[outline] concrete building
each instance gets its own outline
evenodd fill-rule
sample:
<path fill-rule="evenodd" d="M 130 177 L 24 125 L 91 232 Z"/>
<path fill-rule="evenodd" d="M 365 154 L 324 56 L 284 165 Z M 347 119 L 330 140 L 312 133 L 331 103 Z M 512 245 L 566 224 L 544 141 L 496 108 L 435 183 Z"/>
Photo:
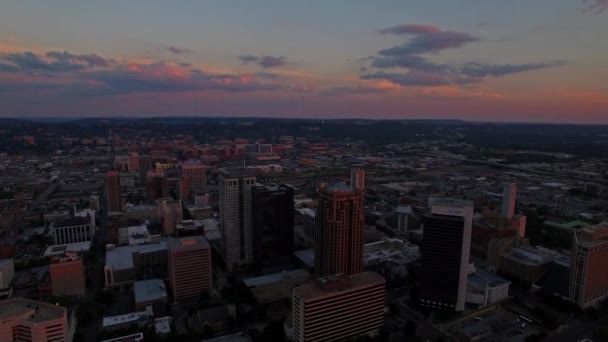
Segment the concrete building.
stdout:
<path fill-rule="evenodd" d="M 134 282 L 133 287 L 135 306 L 135 311 L 144 311 L 149 304 L 153 307 L 153 312 L 156 313 L 164 311 L 164 307 L 167 303 L 167 289 L 162 279 L 148 279 Z"/>
<path fill-rule="evenodd" d="M 15 274 L 14 267 L 14 261 L 11 257 L 11 259 L 0 259 L 0 290 L 4 289 L 9 288 L 13 279 Z"/>
<path fill-rule="evenodd" d="M 146 184 L 147 176 L 148 171 L 152 170 L 152 166 L 151 157 L 150 155 L 139 155 L 138 158 L 138 167 L 137 169 L 139 173 L 139 180 L 141 185 L 142 185 Z"/>
<path fill-rule="evenodd" d="M 531 284 L 537 281 L 547 270 L 558 253 L 541 247 L 522 246 L 511 248 L 509 251 L 501 255 L 499 271 L 525 283 Z"/>
<path fill-rule="evenodd" d="M 128 206 L 123 216 L 127 219 L 139 219 L 148 220 L 151 222 L 157 222 L 155 223 L 161 222 L 159 206 L 158 204 L 149 204 L 151 205 L 146 205 Z"/>
<path fill-rule="evenodd" d="M 225 267 L 227 271 L 233 271 L 237 269 L 245 267 L 253 262 L 253 228 L 251 194 L 251 190 L 256 181 L 256 177 L 250 174 L 244 169 L 224 169 L 220 175 L 219 180 L 219 205 L 220 227 L 223 233 L 222 238 L 222 253 L 225 263 Z"/>
<path fill-rule="evenodd" d="M 210 246 L 204 236 L 197 236 L 168 240 L 168 246 L 169 250 L 168 257 L 168 270 L 173 297 L 176 302 L 191 300 L 197 300 L 202 293 L 211 291 L 212 287 L 212 272 L 211 253 Z"/>
<path fill-rule="evenodd" d="M 165 278 L 167 275 L 167 241 L 161 240 L 160 242 L 147 244 L 115 247 L 110 245 L 106 252 L 106 259 L 104 268 L 105 284 L 106 288 L 130 285 L 137 280 L 156 278 Z"/>
<path fill-rule="evenodd" d="M 169 196 L 169 187 L 167 178 L 163 170 L 151 170 L 147 172 L 147 177 L 145 185 L 146 189 L 146 196 L 149 201 L 154 201 L 159 198 L 163 198 Z"/>
<path fill-rule="evenodd" d="M 120 178 L 120 174 L 116 171 L 108 171 L 106 178 L 106 189 L 108 204 L 108 211 L 122 211 L 122 199 Z"/>
<path fill-rule="evenodd" d="M 95 232 L 95 227 L 91 225 L 91 219 L 88 217 L 74 217 L 67 219 L 57 220 L 51 224 L 50 229 L 53 235 L 54 239 L 56 245 L 61 245 L 82 242 L 91 241 Z"/>
<path fill-rule="evenodd" d="M 293 338 L 294 342 L 313 341 L 330 341 L 347 340 L 362 335 L 377 335 L 384 324 L 385 292 L 385 281 L 383 277 L 373 272 L 365 272 L 350 276 L 340 275 L 321 278 L 314 284 L 297 287 L 293 289 L 292 321 L 293 327 Z"/>
<path fill-rule="evenodd" d="M 12 298 L 0 301 L 0 341 L 7 342 L 23 342 L 27 341 L 36 342 L 67 342 L 71 340 L 68 322 L 67 312 L 66 308 L 55 305 L 23 298 Z"/>
<path fill-rule="evenodd" d="M 60 258 L 54 258 L 49 265 L 49 271 L 52 293 L 55 296 L 69 296 L 80 297 L 84 296 L 85 291 L 84 267 L 81 257 L 74 252 L 69 252 Z"/>
<path fill-rule="evenodd" d="M 363 260 L 364 230 L 363 191 L 359 189 L 354 190 L 343 183 L 337 183 L 331 186 L 321 185 L 319 192 L 319 202 L 317 210 L 315 232 L 315 275 L 320 276 L 327 276 L 337 274 L 353 275 L 363 271 Z"/>
<path fill-rule="evenodd" d="M 468 275 L 466 302 L 479 307 L 484 307 L 502 301 L 508 297 L 510 282 L 500 277 L 478 268 L 474 272 Z"/>
<path fill-rule="evenodd" d="M 161 234 L 151 234 L 148 229 L 147 225 L 140 225 L 138 226 L 133 226 L 121 228 L 118 229 L 118 241 L 119 245 L 135 245 L 155 243 L 159 242 L 161 239 Z"/>
<path fill-rule="evenodd" d="M 586 308 L 597 305 L 608 296 L 608 223 L 603 223 L 583 228 L 574 233 L 570 271 L 570 294 L 571 300 L 583 308 Z"/>
<path fill-rule="evenodd" d="M 302 216 L 303 214 L 304 231 L 308 237 L 313 238 L 314 240 L 316 215 L 316 210 L 312 208 L 303 208 L 298 210 Z"/>
<path fill-rule="evenodd" d="M 363 168 L 357 167 L 355 167 L 351 169 L 351 175 L 350 184 L 351 188 L 353 191 L 357 190 L 364 191 L 365 189 L 365 173 Z"/>
<path fill-rule="evenodd" d="M 253 264 L 257 273 L 270 273 L 293 268 L 294 214 L 294 191 L 292 187 L 287 185 L 272 185 L 257 185 L 252 189 L 253 251 Z"/>
<path fill-rule="evenodd" d="M 422 266 L 420 277 L 420 305 L 443 310 L 463 311 L 465 306 L 466 289 L 469 260 L 473 207 L 473 203 L 469 201 L 459 200 L 448 198 L 429 198 L 430 213 L 424 217 L 424 225 L 422 251 Z"/>
<path fill-rule="evenodd" d="M 395 211 L 397 215 L 397 230 L 400 232 L 407 232 L 408 228 L 408 225 L 409 217 L 412 213 L 412 208 L 408 205 L 406 205 L 400 204 L 396 209 Z"/>
<path fill-rule="evenodd" d="M 515 183 L 512 183 L 504 185 L 503 190 L 503 194 L 501 206 L 501 215 L 507 219 L 511 219 L 515 214 L 516 196 L 517 190 L 517 186 Z"/>
<path fill-rule="evenodd" d="M 162 224 L 162 230 L 163 234 L 168 235 L 175 235 L 176 229 L 176 224 L 182 223 L 183 219 L 183 211 L 182 204 L 181 200 L 164 199 L 160 201 L 159 209 L 160 211 L 160 216 Z"/>

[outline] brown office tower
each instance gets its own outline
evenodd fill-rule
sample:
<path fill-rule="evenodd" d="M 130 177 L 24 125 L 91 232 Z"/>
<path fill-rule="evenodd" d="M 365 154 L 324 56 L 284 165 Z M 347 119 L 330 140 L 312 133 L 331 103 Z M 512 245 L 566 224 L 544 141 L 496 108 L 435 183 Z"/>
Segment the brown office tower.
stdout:
<path fill-rule="evenodd" d="M 67 252 L 64 257 L 54 259 L 49 266 L 49 271 L 51 283 L 52 293 L 55 296 L 75 296 L 80 297 L 85 295 L 85 289 L 84 268 L 81 258 L 74 252 Z"/>
<path fill-rule="evenodd" d="M 325 277 L 317 280 L 316 284 L 305 285 L 293 289 L 292 321 L 293 325 L 293 338 L 294 342 L 315 341 L 337 341 L 350 340 L 358 336 L 365 335 L 377 336 L 382 328 L 384 321 L 385 293 L 385 279 L 377 273 L 369 272 L 365 272 L 350 276 L 341 275 Z"/>
<path fill-rule="evenodd" d="M 207 181 L 206 172 L 206 166 L 198 162 L 189 161 L 181 165 L 182 173 L 188 180 L 190 191 L 194 192 L 204 190 L 206 186 Z"/>
<path fill-rule="evenodd" d="M 574 235 L 570 272 L 570 299 L 584 309 L 592 306 L 596 306 L 603 300 L 608 297 L 608 274 L 607 270 L 608 250 L 608 223 L 604 223 L 586 227 L 577 231 Z"/>
<path fill-rule="evenodd" d="M 170 235 L 175 235 L 176 225 L 183 222 L 183 211 L 182 204 L 181 200 L 163 199 L 160 203 L 159 207 L 162 224 L 162 230 L 163 234 Z"/>
<path fill-rule="evenodd" d="M 147 175 L 148 171 L 152 170 L 152 165 L 151 156 L 149 155 L 139 155 L 138 158 L 138 165 L 139 177 L 140 183 L 142 186 L 146 184 Z"/>
<path fill-rule="evenodd" d="M 146 193 L 148 201 L 153 201 L 159 198 L 166 197 L 168 196 L 169 190 L 168 182 L 167 178 L 162 170 L 152 170 L 147 172 L 146 189 Z"/>
<path fill-rule="evenodd" d="M 354 189 L 343 183 L 337 183 L 331 186 L 320 185 L 319 194 L 319 200 L 316 217 L 315 228 L 315 273 L 318 277 L 339 274 L 353 275 L 363 271 L 364 220 L 363 201 L 364 192 L 360 189 Z"/>
<path fill-rule="evenodd" d="M 195 236 L 193 237 L 186 237 L 177 239 L 173 238 L 168 241 L 168 268 L 173 297 L 176 302 L 182 302 L 188 300 L 197 300 L 202 293 L 209 292 L 212 288 L 212 270 L 210 246 L 204 236 Z"/>
<path fill-rule="evenodd" d="M 106 179 L 106 186 L 108 202 L 108 211 L 122 211 L 122 202 L 120 180 L 120 174 L 116 171 L 108 171 Z"/>

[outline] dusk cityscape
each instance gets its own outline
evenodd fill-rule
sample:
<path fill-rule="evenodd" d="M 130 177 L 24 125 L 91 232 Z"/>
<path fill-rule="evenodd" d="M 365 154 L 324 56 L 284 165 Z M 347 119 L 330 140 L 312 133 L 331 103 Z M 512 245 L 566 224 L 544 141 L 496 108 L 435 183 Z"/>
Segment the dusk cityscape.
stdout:
<path fill-rule="evenodd" d="M 58 1 L 9 0 L 0 2 L 0 342 L 99 342 L 418 341 L 422 342 L 515 341 L 583 342 L 608 341 L 608 38 L 608 0 L 455 0 L 304 1 Z"/>

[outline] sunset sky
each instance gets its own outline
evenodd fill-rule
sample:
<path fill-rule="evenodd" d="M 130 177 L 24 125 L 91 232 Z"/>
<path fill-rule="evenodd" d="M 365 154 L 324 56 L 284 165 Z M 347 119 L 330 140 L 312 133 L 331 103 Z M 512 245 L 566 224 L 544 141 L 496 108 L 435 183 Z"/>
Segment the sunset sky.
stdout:
<path fill-rule="evenodd" d="M 454 118 L 479 121 L 506 121 L 608 123 L 608 0 L 368 0 L 300 1 L 278 0 L 159 1 L 5 0 L 0 5 L 0 116 L 231 116 L 404 119 L 411 118 Z M 304 108 L 299 107 L 303 96 Z"/>

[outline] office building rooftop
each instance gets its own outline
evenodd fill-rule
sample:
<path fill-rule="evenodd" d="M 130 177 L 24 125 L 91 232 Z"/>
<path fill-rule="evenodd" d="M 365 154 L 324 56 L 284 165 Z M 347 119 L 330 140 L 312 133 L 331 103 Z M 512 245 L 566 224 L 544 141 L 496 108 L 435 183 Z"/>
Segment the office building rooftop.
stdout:
<path fill-rule="evenodd" d="M 55 305 L 23 298 L 13 298 L 0 301 L 0 319 L 7 319 L 22 315 L 29 314 L 27 320 L 33 323 L 42 322 L 62 318 L 66 313 L 66 309 L 63 307 Z"/>

